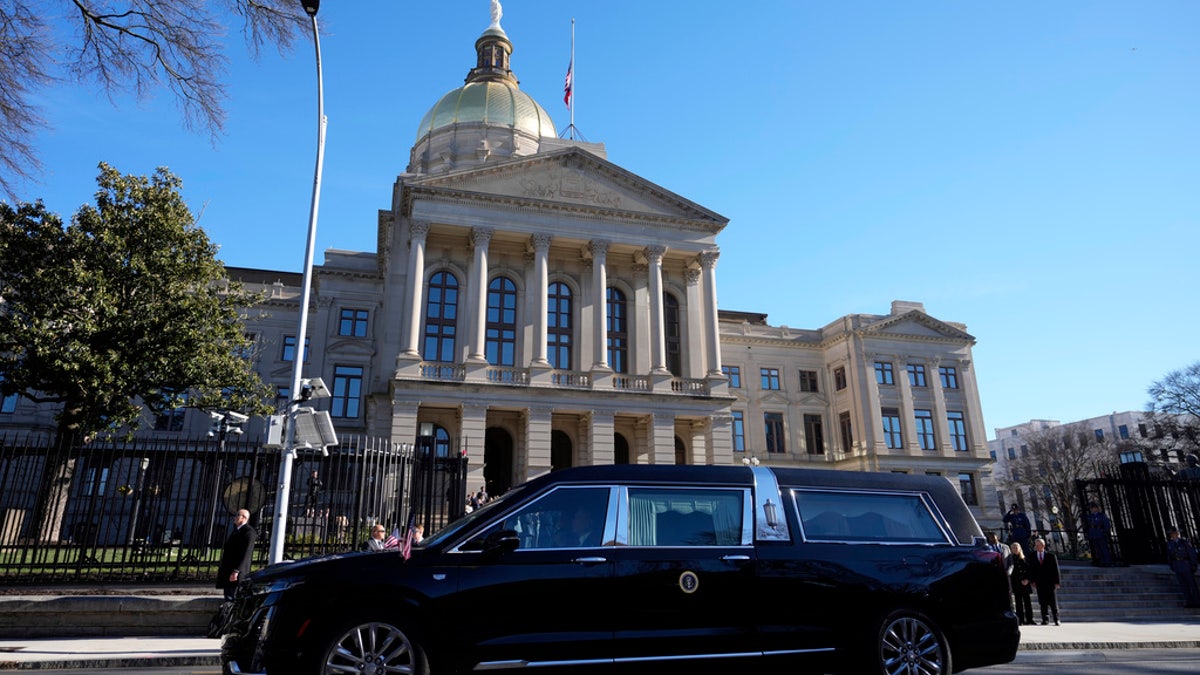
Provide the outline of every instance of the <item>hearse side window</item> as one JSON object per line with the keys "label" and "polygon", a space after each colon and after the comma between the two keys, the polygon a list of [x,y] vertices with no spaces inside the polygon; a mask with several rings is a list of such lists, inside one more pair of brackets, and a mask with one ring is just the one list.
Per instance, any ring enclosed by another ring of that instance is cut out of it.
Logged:
{"label": "hearse side window", "polygon": [[510,515],[502,521],[491,526],[479,537],[465,545],[463,550],[477,550],[488,536],[500,530],[512,530],[520,539],[518,550],[526,549],[575,548],[601,546],[606,522],[610,489],[606,487],[563,487],[554,490]]}
{"label": "hearse side window", "polygon": [[676,489],[629,488],[629,526],[628,543],[632,546],[734,546],[742,543],[744,491],[724,489]]}
{"label": "hearse side window", "polygon": [[921,496],[913,493],[891,493],[794,490],[793,495],[806,541],[925,543],[947,543],[947,538]]}

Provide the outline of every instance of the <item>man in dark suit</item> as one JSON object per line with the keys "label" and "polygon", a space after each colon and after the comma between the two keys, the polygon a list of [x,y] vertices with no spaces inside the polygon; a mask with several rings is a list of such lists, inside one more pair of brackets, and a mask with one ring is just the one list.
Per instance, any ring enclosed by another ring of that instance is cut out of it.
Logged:
{"label": "man in dark suit", "polygon": [[1031,582],[1034,584],[1042,617],[1042,625],[1048,625],[1052,613],[1054,625],[1060,625],[1056,594],[1057,589],[1061,587],[1061,577],[1057,557],[1051,552],[1047,551],[1044,539],[1038,538],[1034,544],[1034,553],[1029,560]]}
{"label": "man in dark suit", "polygon": [[224,589],[225,600],[233,600],[239,581],[249,575],[254,544],[257,534],[254,528],[249,525],[249,510],[240,509],[234,517],[234,528],[224,544],[217,574],[216,587]]}

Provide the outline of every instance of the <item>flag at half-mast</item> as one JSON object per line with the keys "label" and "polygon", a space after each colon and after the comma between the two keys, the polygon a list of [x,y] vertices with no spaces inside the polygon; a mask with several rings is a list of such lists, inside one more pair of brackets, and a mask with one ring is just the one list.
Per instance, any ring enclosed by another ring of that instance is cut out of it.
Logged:
{"label": "flag at half-mast", "polygon": [[568,108],[571,108],[572,102],[573,78],[573,57],[569,64],[564,83],[564,102]]}

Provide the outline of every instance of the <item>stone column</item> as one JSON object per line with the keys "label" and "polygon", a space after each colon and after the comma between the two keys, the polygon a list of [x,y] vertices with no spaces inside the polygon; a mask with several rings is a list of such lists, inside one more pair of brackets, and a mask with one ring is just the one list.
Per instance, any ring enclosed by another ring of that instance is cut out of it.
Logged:
{"label": "stone column", "polygon": [[527,412],[526,425],[527,463],[525,467],[525,480],[531,479],[547,472],[551,469],[551,450],[552,410],[548,408],[529,408]]}
{"label": "stone column", "polygon": [[708,462],[715,465],[726,465],[735,463],[733,447],[733,417],[727,412],[712,415],[707,430]]}
{"label": "stone column", "polygon": [[907,357],[902,356],[890,357],[893,365],[893,375],[900,400],[899,404],[902,432],[904,436],[904,444],[906,451],[912,452],[920,450],[916,433],[915,411],[912,393],[907,371]]}
{"label": "stone column", "polygon": [[[683,375],[690,378],[696,378],[707,374],[706,364],[708,360],[706,320],[707,310],[701,295],[700,285],[701,271],[695,268],[687,268],[685,274],[688,313],[688,334],[687,364]],[[705,336],[705,349],[695,348],[701,335]]]}
{"label": "stone column", "polygon": [[594,411],[590,416],[590,425],[588,433],[588,440],[591,450],[591,465],[606,465],[615,463],[615,416],[612,412],[602,411]]}
{"label": "stone column", "polygon": [[953,446],[950,436],[944,392],[941,386],[938,369],[939,361],[935,359],[926,363],[926,381],[932,395],[933,405],[932,414],[934,418],[934,426],[939,448],[944,456],[953,456]]}
{"label": "stone column", "polygon": [[494,232],[492,228],[476,227],[471,230],[471,239],[474,249],[474,256],[469,279],[470,291],[468,307],[468,314],[471,318],[471,343],[469,348],[468,361],[486,363],[486,320],[488,287],[488,247]]}
{"label": "stone column", "polygon": [[547,342],[548,336],[548,253],[552,238],[550,234],[534,234],[531,239],[535,254],[534,267],[536,309],[534,322],[534,352],[533,365],[549,367]]}
{"label": "stone column", "polygon": [[610,365],[607,360],[607,297],[606,256],[610,243],[602,240],[593,240],[588,244],[592,255],[592,269],[594,301],[593,332],[593,369],[607,369]]}
{"label": "stone column", "polygon": [[403,355],[420,359],[419,342],[422,309],[421,302],[423,296],[425,263],[424,256],[426,240],[431,224],[425,221],[410,222],[410,252],[408,274],[408,296],[405,315],[406,325],[405,341]]}
{"label": "stone column", "polygon": [[703,273],[704,289],[704,309],[706,360],[708,367],[706,375],[716,377],[722,376],[722,369],[719,336],[718,310],[715,275],[715,267],[720,251],[707,251],[700,254],[699,259]]}
{"label": "stone column", "polygon": [[645,252],[648,264],[648,276],[650,296],[651,372],[655,374],[670,374],[666,367],[665,344],[664,309],[662,270],[662,261],[666,251],[666,246],[655,245],[646,247]]}
{"label": "stone column", "polygon": [[484,405],[462,404],[460,411],[461,418],[460,425],[460,450],[469,456],[468,469],[468,485],[482,485],[485,481],[483,473],[488,406]]}
{"label": "stone column", "polygon": [[649,463],[663,465],[675,465],[675,416],[668,413],[653,413],[650,420],[651,426],[649,454]]}

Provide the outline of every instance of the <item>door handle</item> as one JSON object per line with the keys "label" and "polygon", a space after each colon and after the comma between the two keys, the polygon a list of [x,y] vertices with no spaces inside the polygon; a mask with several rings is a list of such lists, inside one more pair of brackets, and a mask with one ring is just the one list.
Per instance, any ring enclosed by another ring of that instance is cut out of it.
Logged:
{"label": "door handle", "polygon": [[731,554],[731,555],[722,556],[722,560],[726,561],[735,562],[748,561],[751,559],[750,556],[741,554]]}
{"label": "door handle", "polygon": [[592,557],[583,557],[575,558],[573,562],[581,564],[598,564],[607,562],[607,558],[600,556],[594,556]]}

